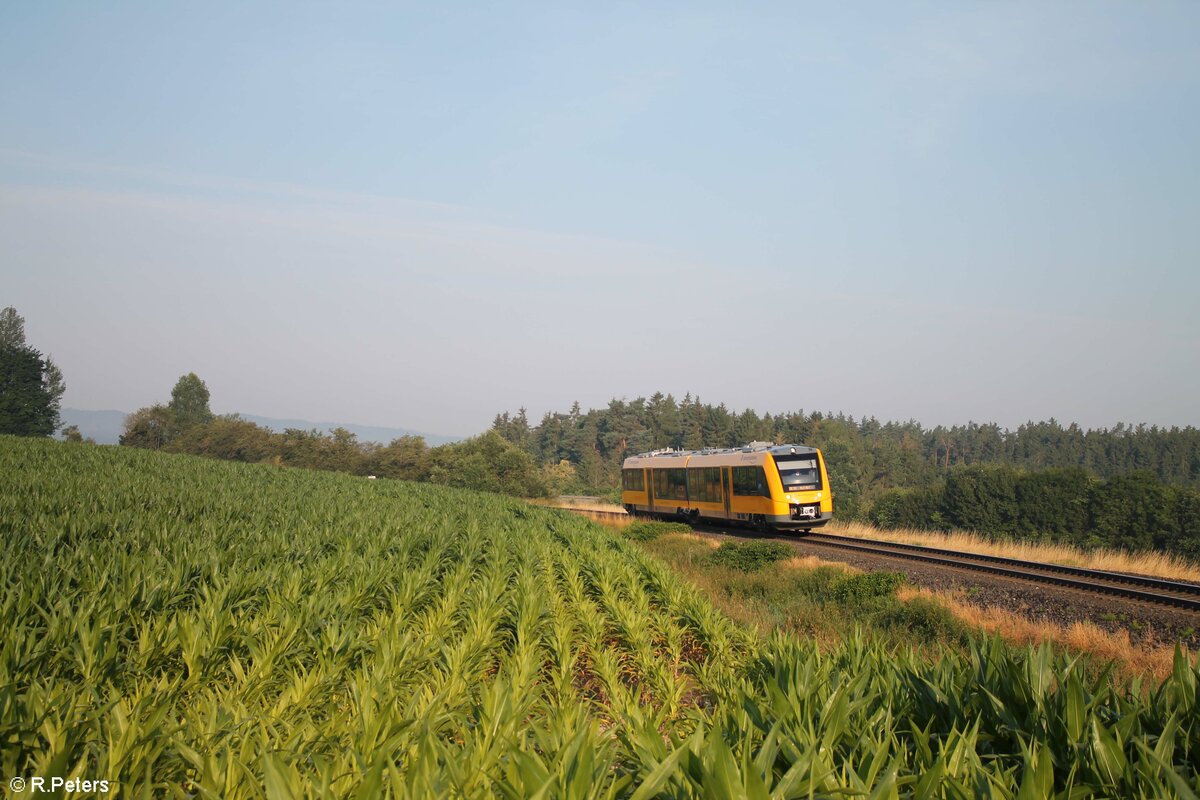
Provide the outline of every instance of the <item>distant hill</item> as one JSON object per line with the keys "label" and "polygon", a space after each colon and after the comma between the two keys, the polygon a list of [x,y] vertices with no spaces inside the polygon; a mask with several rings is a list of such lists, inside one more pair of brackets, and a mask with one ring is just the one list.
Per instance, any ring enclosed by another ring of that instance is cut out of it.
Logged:
{"label": "distant hill", "polygon": [[242,418],[280,433],[288,428],[297,428],[307,430],[314,428],[327,433],[335,428],[341,427],[355,434],[360,441],[387,444],[394,439],[404,436],[422,436],[428,445],[433,446],[460,441],[466,437],[426,433],[407,429],[332,422],[315,422],[298,419],[279,419],[246,414],[240,414]]}
{"label": "distant hill", "polygon": [[63,408],[60,415],[61,423],[64,427],[71,425],[77,426],[84,437],[93,439],[100,444],[117,444],[123,429],[123,422],[127,412],[112,410],[84,410],[68,408]]}
{"label": "distant hill", "polygon": [[[396,438],[404,436],[422,436],[428,445],[432,446],[459,441],[462,437],[425,433],[408,429],[329,422],[315,422],[299,419],[280,419],[241,413],[242,418],[280,433],[287,428],[316,429],[325,433],[339,426],[355,434],[360,441],[386,444]],[[128,412],[113,410],[85,410],[64,408],[61,413],[62,425],[77,425],[82,435],[93,439],[99,444],[117,444],[123,428],[124,419]]]}

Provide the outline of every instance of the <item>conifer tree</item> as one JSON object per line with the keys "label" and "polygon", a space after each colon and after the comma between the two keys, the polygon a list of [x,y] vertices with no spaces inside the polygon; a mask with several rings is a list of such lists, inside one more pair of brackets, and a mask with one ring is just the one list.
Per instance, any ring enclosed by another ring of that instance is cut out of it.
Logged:
{"label": "conifer tree", "polygon": [[0,311],[0,434],[27,436],[50,436],[58,429],[60,422],[60,402],[65,389],[62,373],[52,360],[27,344],[24,331],[24,320],[12,306]]}

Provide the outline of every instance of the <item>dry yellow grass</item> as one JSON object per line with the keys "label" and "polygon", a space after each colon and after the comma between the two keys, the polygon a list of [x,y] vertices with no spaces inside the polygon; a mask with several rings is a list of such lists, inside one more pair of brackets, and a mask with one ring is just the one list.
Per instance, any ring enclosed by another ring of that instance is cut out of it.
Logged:
{"label": "dry yellow grass", "polygon": [[675,532],[666,534],[660,538],[666,541],[674,540],[688,542],[703,546],[709,549],[717,549],[720,544],[716,539],[698,534],[694,533],[687,533]]}
{"label": "dry yellow grass", "polygon": [[980,607],[966,602],[954,593],[933,591],[928,589],[906,586],[897,590],[897,595],[903,602],[920,597],[944,606],[958,619],[971,627],[1000,636],[1010,643],[1021,645],[1035,645],[1046,641],[1075,653],[1087,653],[1102,661],[1113,661],[1121,672],[1129,676],[1148,675],[1160,681],[1172,671],[1174,648],[1169,645],[1137,643],[1131,641],[1128,631],[1108,631],[1090,622],[1076,622],[1066,625],[1043,620],[1035,621],[1005,609]]}
{"label": "dry yellow grass", "polygon": [[1118,572],[1124,572],[1200,583],[1200,564],[1178,556],[1158,552],[1134,553],[1100,549],[1085,550],[1067,545],[1054,545],[1005,541],[991,541],[979,535],[958,531],[946,533],[906,529],[879,529],[867,524],[852,522],[834,522],[825,530],[834,534],[966,551],[975,553]]}
{"label": "dry yellow grass", "polygon": [[573,513],[577,513],[588,518],[607,526],[618,528],[623,528],[631,524],[636,521],[634,517],[628,516],[616,517],[604,512],[597,512],[589,510],[578,510],[572,509]]}
{"label": "dry yellow grass", "polygon": [[528,501],[535,504],[581,511],[591,511],[603,513],[619,513],[624,514],[625,510],[623,506],[590,498],[576,497],[557,497],[546,499],[532,499]]}
{"label": "dry yellow grass", "polygon": [[[567,498],[553,498],[551,499],[531,499],[527,501],[532,504],[552,508],[566,509],[608,526],[621,529],[636,520],[627,514],[622,506],[587,499]],[[617,514],[622,516],[613,516]]]}
{"label": "dry yellow grass", "polygon": [[850,574],[857,574],[862,571],[843,562],[826,561],[814,555],[797,556],[781,562],[783,567],[794,569],[814,569],[822,567],[837,569]]}

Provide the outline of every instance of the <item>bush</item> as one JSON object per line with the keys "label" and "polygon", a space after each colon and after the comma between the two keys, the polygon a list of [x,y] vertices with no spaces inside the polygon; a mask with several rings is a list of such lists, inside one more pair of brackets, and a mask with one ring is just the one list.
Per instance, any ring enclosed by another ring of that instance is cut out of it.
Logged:
{"label": "bush", "polygon": [[744,572],[754,572],[766,566],[794,555],[794,550],[786,543],[771,541],[752,541],[747,543],[726,542],[710,555],[709,562],[713,565],[726,567]]}
{"label": "bush", "polygon": [[452,486],[524,497],[545,497],[548,493],[541,469],[528,453],[507,441],[494,431],[488,431],[480,436],[432,449],[429,453],[431,481]]}
{"label": "bush", "polygon": [[946,475],[941,509],[952,527],[984,532],[994,535],[1012,535],[1016,533],[1018,515],[1017,486],[1021,473],[1012,467],[995,465],[973,465],[952,470]]}
{"label": "bush", "polygon": [[165,448],[174,452],[204,455],[215,458],[255,463],[266,460],[278,452],[277,437],[268,429],[233,415],[214,418],[206,422],[195,424],[179,432]]}
{"label": "bush", "polygon": [[890,596],[907,580],[903,573],[889,572],[871,572],[862,574],[846,576],[832,585],[832,595],[839,603],[856,605],[875,598]]}
{"label": "bush", "polygon": [[1077,541],[1087,528],[1087,500],[1091,481],[1085,469],[1074,467],[1070,468],[1050,469],[1020,474],[1016,487],[1016,499],[1018,510],[1017,531],[1024,539],[1047,534],[1059,541]]}
{"label": "bush", "polygon": [[941,486],[933,488],[913,489],[892,489],[882,494],[875,502],[867,516],[870,522],[880,528],[926,528],[933,527],[931,515],[941,504]]}
{"label": "bush", "polygon": [[643,521],[633,523],[622,530],[622,534],[630,540],[638,542],[647,542],[655,540],[661,536],[673,533],[692,533],[692,528],[686,524],[677,523],[647,522]]}
{"label": "bush", "polygon": [[948,641],[966,641],[969,633],[968,627],[953,616],[949,609],[932,600],[922,597],[916,597],[906,602],[899,602],[879,615],[877,622],[880,626],[913,635],[923,642]]}

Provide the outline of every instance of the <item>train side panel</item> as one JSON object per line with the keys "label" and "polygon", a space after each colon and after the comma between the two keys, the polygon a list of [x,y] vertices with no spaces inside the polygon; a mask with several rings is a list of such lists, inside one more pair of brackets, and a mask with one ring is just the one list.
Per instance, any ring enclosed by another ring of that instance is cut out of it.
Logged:
{"label": "train side panel", "polygon": [[[823,525],[832,518],[833,508],[827,472],[822,454],[818,449],[795,445],[710,451],[657,453],[627,458],[623,472],[622,502],[629,512],[665,517],[733,522],[777,529],[806,530]],[[806,485],[789,489],[783,483],[776,457],[785,467],[804,461],[805,472],[787,472],[791,481],[804,474]],[[812,464],[815,458],[820,483],[814,483]]]}

